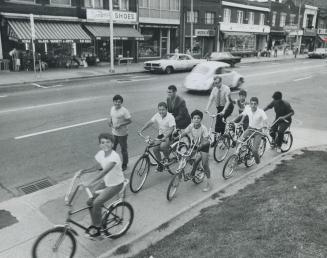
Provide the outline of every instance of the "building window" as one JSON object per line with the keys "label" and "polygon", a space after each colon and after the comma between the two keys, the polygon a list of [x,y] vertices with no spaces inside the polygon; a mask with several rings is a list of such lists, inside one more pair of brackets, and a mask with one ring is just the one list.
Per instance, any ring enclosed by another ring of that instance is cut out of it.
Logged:
{"label": "building window", "polygon": [[295,25],[295,14],[290,14],[290,20],[289,25]]}
{"label": "building window", "polygon": [[149,0],[149,6],[151,9],[155,9],[159,10],[160,8],[160,0]]}
{"label": "building window", "polygon": [[16,2],[29,3],[35,3],[35,0],[8,0],[11,1]]}
{"label": "building window", "polygon": [[230,9],[226,9],[225,7],[224,11],[224,15],[223,20],[225,23],[230,23],[231,14],[231,10]]}
{"label": "building window", "polygon": [[[113,0],[113,9],[116,10],[129,10],[129,1],[127,0]],[[101,0],[100,0],[101,2],[103,1]]]}
{"label": "building window", "polygon": [[102,0],[84,0],[85,7],[90,8],[94,8],[103,9],[103,4]]}
{"label": "building window", "polygon": [[286,14],[285,13],[281,13],[280,20],[280,27],[284,27],[285,26],[286,18]]}
{"label": "building window", "polygon": [[260,18],[259,25],[265,25],[265,14],[260,14]]}
{"label": "building window", "polygon": [[163,10],[169,10],[169,6],[170,2],[166,0],[164,1],[160,1],[160,9]]}
{"label": "building window", "polygon": [[149,6],[149,0],[139,0],[139,4],[141,8],[148,8]]}
{"label": "building window", "polygon": [[206,12],[205,15],[205,24],[214,24],[214,20],[215,14],[214,12]]}
{"label": "building window", "polygon": [[273,12],[272,21],[272,26],[275,26],[276,24],[276,22],[277,12]]}
{"label": "building window", "polygon": [[250,25],[254,24],[254,13],[253,12],[249,12],[248,24],[252,24]]}
{"label": "building window", "polygon": [[190,23],[193,21],[193,23],[198,23],[198,11],[194,11],[193,14],[193,19],[192,18],[192,13],[191,11],[187,11],[187,22]]}
{"label": "building window", "polygon": [[50,0],[50,5],[62,5],[71,6],[71,0]]}
{"label": "building window", "polygon": [[238,24],[242,24],[243,22],[243,11],[237,11],[237,22]]}
{"label": "building window", "polygon": [[309,29],[313,28],[313,23],[314,15],[308,14],[307,17],[306,28],[310,28]]}
{"label": "building window", "polygon": [[[177,11],[181,10],[180,9],[179,0],[169,0],[170,4],[170,10]],[[166,1],[168,0],[164,0]]]}

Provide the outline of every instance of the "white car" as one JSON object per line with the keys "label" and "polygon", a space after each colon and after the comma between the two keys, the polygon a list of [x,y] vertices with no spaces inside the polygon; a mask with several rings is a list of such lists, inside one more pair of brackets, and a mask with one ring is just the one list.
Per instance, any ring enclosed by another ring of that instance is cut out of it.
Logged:
{"label": "white car", "polygon": [[200,91],[207,91],[212,89],[213,78],[218,75],[222,78],[223,84],[229,86],[231,90],[238,90],[244,82],[244,77],[237,72],[230,69],[230,65],[226,63],[222,62],[212,61],[206,61],[208,62],[203,62],[197,65],[185,78],[183,83],[183,87],[187,90]]}
{"label": "white car", "polygon": [[164,72],[168,74],[169,74],[175,71],[190,70],[191,70],[198,64],[203,61],[206,61],[203,59],[196,59],[192,57],[193,56],[186,54],[174,53],[172,54],[168,54],[165,59],[156,60],[152,61],[148,61],[144,62],[144,69],[151,72]]}

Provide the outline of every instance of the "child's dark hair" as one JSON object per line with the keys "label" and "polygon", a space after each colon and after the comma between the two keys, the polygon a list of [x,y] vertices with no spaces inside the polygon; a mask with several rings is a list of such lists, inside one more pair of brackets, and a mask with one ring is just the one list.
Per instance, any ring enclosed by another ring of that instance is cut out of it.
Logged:
{"label": "child's dark hair", "polygon": [[282,98],[282,93],[280,91],[276,91],[276,93],[275,91],[272,97],[274,100],[281,100]]}
{"label": "child's dark hair", "polygon": [[116,95],[113,97],[113,101],[115,101],[120,100],[123,104],[123,97],[120,95]]}
{"label": "child's dark hair", "polygon": [[100,143],[102,138],[103,139],[110,140],[113,144],[114,142],[114,136],[112,134],[108,133],[100,133],[98,137],[99,143]]}
{"label": "child's dark hair", "polygon": [[201,118],[202,121],[203,117],[203,112],[200,112],[202,111],[195,109],[197,110],[194,110],[191,114],[191,116],[192,120],[194,116],[197,115]]}
{"label": "child's dark hair", "polygon": [[243,89],[242,88],[239,92],[239,96],[245,96],[246,97],[247,96],[247,92]]}
{"label": "child's dark hair", "polygon": [[161,102],[159,103],[158,104],[158,108],[161,107],[165,107],[163,108],[167,109],[167,105],[166,102]]}
{"label": "child's dark hair", "polygon": [[258,105],[259,103],[259,101],[257,97],[251,97],[250,102],[252,102],[252,101],[257,103]]}

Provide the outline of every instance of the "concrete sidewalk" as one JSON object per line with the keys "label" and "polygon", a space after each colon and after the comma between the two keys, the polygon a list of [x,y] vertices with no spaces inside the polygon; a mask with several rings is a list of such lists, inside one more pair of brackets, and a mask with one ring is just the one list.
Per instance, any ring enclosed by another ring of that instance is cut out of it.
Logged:
{"label": "concrete sidewalk", "polygon": [[[171,202],[166,201],[166,193],[171,177],[168,173],[155,173],[153,167],[142,190],[137,194],[128,193],[127,200],[133,206],[135,214],[132,226],[126,235],[116,240],[105,239],[98,241],[92,241],[84,237],[84,232],[73,226],[79,234],[77,238],[78,243],[76,257],[112,257],[118,248],[123,249],[127,245],[131,245],[138,240],[167,225],[172,220],[208,199],[214,194],[231,185],[235,184],[249,175],[258,173],[262,169],[291,154],[278,154],[271,150],[267,150],[260,165],[247,169],[241,165],[236,176],[227,181],[222,179],[221,173],[223,165],[211,160],[210,165],[212,173],[212,190],[204,194],[201,190],[202,185],[196,186],[191,182],[181,183],[176,198]],[[64,223],[66,212],[63,197],[69,185],[69,181],[64,181],[54,186],[28,195],[11,199],[0,203],[0,214],[5,213],[11,217],[11,223],[7,225],[0,224],[0,257],[10,258],[23,257],[30,257],[32,245],[38,235],[55,225]],[[293,150],[305,147],[327,144],[327,132],[323,131],[293,127],[292,132],[294,137]],[[89,223],[89,214],[85,213],[78,216],[78,220],[85,224]],[[78,201],[78,205],[85,202],[86,195],[80,195]],[[134,157],[130,164],[133,165],[137,157]]]}
{"label": "concrete sidewalk", "polygon": [[[109,70],[110,64],[104,64],[100,66],[91,66],[87,68],[67,69],[64,68],[60,69],[50,69],[46,71],[40,73],[38,72],[35,76],[34,72],[28,72],[24,71],[18,72],[0,72],[0,87],[18,85],[30,83],[51,82],[51,81],[56,82],[67,80],[71,80],[79,78],[85,78],[114,75],[134,73],[145,72],[143,68],[143,62],[126,65],[122,64],[119,66],[115,66],[115,73],[110,73]],[[262,62],[271,62],[285,60],[294,59],[293,55],[281,55],[277,57],[254,57],[242,58],[241,64],[255,63]],[[305,55],[301,55],[297,58],[302,59],[308,57]]]}

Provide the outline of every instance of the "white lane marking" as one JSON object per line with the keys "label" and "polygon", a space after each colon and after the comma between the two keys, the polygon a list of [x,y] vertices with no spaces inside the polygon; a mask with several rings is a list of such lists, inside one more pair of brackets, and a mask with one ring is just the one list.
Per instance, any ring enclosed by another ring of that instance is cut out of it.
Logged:
{"label": "white lane marking", "polygon": [[32,83],[32,85],[33,85],[40,88],[46,89],[49,87],[43,86],[41,85],[36,83]]}
{"label": "white lane marking", "polygon": [[307,61],[305,62],[301,62],[301,64],[304,64],[311,63],[311,61]]}
{"label": "white lane marking", "polygon": [[135,78],[150,78],[150,76],[148,75],[141,75],[139,76],[133,76],[129,77],[134,79]]}
{"label": "white lane marking", "polygon": [[300,78],[293,80],[295,82],[308,79],[312,78],[311,74],[310,76]]}
{"label": "white lane marking", "polygon": [[63,130],[68,129],[75,127],[77,127],[90,124],[96,123],[108,120],[108,118],[101,118],[96,120],[85,122],[71,125],[57,128],[52,129],[38,132],[24,135],[15,137],[14,139],[17,140],[30,137],[44,134],[54,132]]}
{"label": "white lane marking", "polygon": [[61,102],[57,102],[46,104],[32,106],[22,107],[23,108],[9,109],[0,111],[0,114],[8,113],[13,112],[28,110],[36,109],[41,108],[53,106],[65,104],[77,102],[86,101],[94,99],[104,98],[102,97],[90,97],[88,98],[84,98],[67,101]]}
{"label": "white lane marking", "polygon": [[250,66],[248,65],[247,65],[238,66],[241,68],[245,68]]}
{"label": "white lane marking", "polygon": [[4,98],[9,96],[8,95],[0,95],[0,98]]}
{"label": "white lane marking", "polygon": [[125,81],[118,81],[117,79],[117,83],[128,83],[132,82],[141,81],[153,80],[156,78],[146,78],[144,79],[133,79]]}
{"label": "white lane marking", "polygon": [[59,84],[57,85],[48,86],[48,88],[54,88],[59,87],[63,87],[65,85]]}

